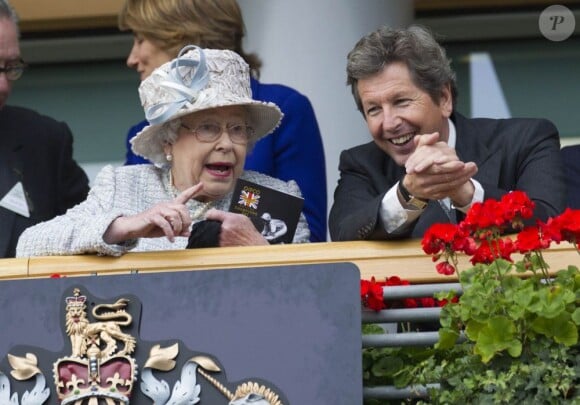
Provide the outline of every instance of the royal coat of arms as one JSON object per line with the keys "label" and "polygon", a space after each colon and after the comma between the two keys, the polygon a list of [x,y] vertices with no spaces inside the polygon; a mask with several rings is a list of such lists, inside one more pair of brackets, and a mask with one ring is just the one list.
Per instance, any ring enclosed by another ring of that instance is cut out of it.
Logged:
{"label": "royal coat of arms", "polygon": [[[9,376],[0,370],[0,405],[37,405],[50,404],[73,405],[118,405],[151,403],[157,405],[221,404],[236,405],[283,405],[281,394],[273,385],[262,380],[252,379],[233,385],[226,380],[219,362],[213,356],[203,353],[194,353],[178,364],[178,358],[189,351],[178,342],[163,344],[150,344],[139,342],[135,317],[139,317],[140,305],[129,298],[120,298],[111,303],[95,303],[76,286],[63,301],[64,327],[70,352],[50,361],[51,354],[41,349],[36,352],[43,354],[38,357],[31,349],[19,354],[8,353],[7,359],[11,369]],[[53,384],[52,389],[45,376],[52,367]]]}

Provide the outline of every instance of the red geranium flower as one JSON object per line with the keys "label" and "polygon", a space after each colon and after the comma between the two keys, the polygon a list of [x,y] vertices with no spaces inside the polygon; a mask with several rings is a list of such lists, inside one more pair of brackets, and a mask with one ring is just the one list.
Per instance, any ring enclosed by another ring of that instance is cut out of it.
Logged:
{"label": "red geranium flower", "polygon": [[427,308],[434,307],[435,307],[436,303],[434,298],[430,297],[423,297],[418,299],[419,303],[420,301],[421,307]]}
{"label": "red geranium flower", "polygon": [[437,303],[439,307],[442,307],[450,303],[458,303],[459,301],[459,297],[456,295],[449,301],[446,299],[437,300]]}
{"label": "red geranium flower", "polygon": [[525,192],[519,191],[511,191],[503,196],[500,203],[502,207],[504,219],[508,222],[513,222],[514,220],[518,221],[522,219],[528,219],[532,217],[535,204],[527,195]]}
{"label": "red geranium flower", "polygon": [[491,228],[499,229],[504,223],[504,217],[502,214],[502,208],[499,202],[490,198],[482,203],[474,203],[467,213],[465,219],[461,224],[461,228],[468,232],[472,232],[476,233],[479,231]]}
{"label": "red geranium flower", "polygon": [[383,297],[383,293],[382,286],[376,282],[373,276],[370,281],[366,280],[361,280],[360,284],[361,298],[362,305],[373,310],[378,311],[386,308]]}
{"label": "red geranium flower", "polygon": [[580,210],[574,210],[567,208],[559,217],[560,232],[563,238],[568,241],[573,243],[577,243],[580,239]]}
{"label": "red geranium flower", "polygon": [[400,277],[396,276],[391,276],[386,279],[385,285],[388,286],[393,286],[410,285],[409,281],[401,279]]}
{"label": "red geranium flower", "polygon": [[510,238],[505,239],[493,240],[491,242],[487,240],[483,240],[470,260],[473,265],[478,263],[489,264],[498,258],[502,258],[512,262],[511,255],[514,251],[514,245]]}
{"label": "red geranium flower", "polygon": [[425,253],[434,255],[445,252],[454,251],[462,251],[469,248],[469,241],[465,232],[458,225],[449,223],[438,223],[431,226],[426,232],[422,240],[422,247]]}
{"label": "red geranium flower", "polygon": [[455,272],[455,267],[447,261],[443,262],[441,262],[436,265],[437,272],[444,275],[453,275]]}
{"label": "red geranium flower", "polygon": [[416,300],[412,298],[405,298],[403,301],[404,308],[416,308],[419,306],[417,300]]}
{"label": "red geranium flower", "polygon": [[544,238],[538,227],[527,227],[518,233],[515,244],[515,248],[518,252],[522,253],[526,253],[535,250],[548,248],[550,245],[550,239],[544,239]]}

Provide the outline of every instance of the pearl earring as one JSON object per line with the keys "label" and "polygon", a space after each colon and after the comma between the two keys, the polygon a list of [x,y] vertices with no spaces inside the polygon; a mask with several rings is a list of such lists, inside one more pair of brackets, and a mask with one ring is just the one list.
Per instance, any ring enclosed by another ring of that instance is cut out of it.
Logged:
{"label": "pearl earring", "polygon": [[166,159],[169,163],[170,162],[173,160],[173,155],[171,153],[167,153],[169,154],[166,154]]}

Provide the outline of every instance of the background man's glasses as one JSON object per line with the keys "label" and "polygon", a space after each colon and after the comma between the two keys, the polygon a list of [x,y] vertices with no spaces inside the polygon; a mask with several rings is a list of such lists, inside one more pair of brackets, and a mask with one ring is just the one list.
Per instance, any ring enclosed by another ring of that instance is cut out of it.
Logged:
{"label": "background man's glasses", "polygon": [[231,141],[237,144],[247,144],[254,133],[254,131],[252,127],[245,124],[241,124],[233,123],[223,126],[217,123],[203,123],[194,128],[191,128],[182,123],[181,126],[189,132],[195,135],[200,142],[213,142],[219,139],[224,130],[227,132]]}
{"label": "background man's glasses", "polygon": [[22,60],[15,62],[9,62],[5,67],[0,67],[0,74],[2,73],[6,74],[7,79],[11,81],[17,80],[21,77],[24,70],[27,66]]}

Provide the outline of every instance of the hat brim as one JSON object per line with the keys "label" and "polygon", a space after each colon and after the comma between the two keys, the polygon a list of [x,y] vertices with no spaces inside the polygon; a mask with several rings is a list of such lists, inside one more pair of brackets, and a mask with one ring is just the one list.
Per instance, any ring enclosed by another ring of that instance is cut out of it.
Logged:
{"label": "hat brim", "polygon": [[[252,145],[260,139],[274,131],[280,124],[284,115],[276,104],[269,102],[264,102],[253,100],[248,102],[234,102],[225,106],[223,102],[216,106],[208,105],[204,109],[192,108],[184,108],[173,115],[172,120],[200,111],[205,111],[216,108],[227,106],[242,106],[246,108],[248,116],[248,121],[254,129],[254,135],[248,144]],[[162,165],[167,163],[165,156],[164,145],[163,140],[166,138],[163,133],[167,128],[165,124],[152,125],[150,124],[145,127],[134,137],[131,140],[132,149],[134,153],[147,159],[157,165]]]}

